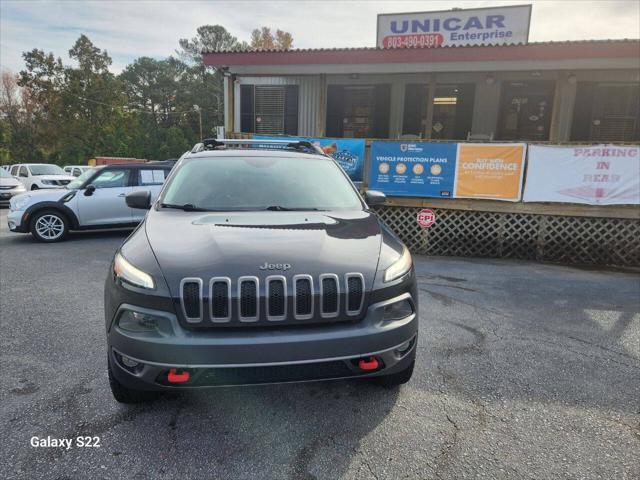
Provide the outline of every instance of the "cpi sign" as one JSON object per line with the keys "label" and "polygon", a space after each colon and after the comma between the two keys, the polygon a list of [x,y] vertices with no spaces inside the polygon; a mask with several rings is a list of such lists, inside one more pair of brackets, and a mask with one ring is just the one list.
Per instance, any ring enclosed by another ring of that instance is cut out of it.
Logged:
{"label": "cpi sign", "polygon": [[486,45],[494,45],[524,43],[528,42],[531,9],[531,5],[523,5],[475,9],[389,14],[379,14],[377,20],[377,47],[382,48],[426,48],[444,46]]}

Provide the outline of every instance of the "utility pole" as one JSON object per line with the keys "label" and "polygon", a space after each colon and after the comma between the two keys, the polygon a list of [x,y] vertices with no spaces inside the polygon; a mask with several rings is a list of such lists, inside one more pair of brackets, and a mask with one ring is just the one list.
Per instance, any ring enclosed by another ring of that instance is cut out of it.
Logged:
{"label": "utility pole", "polygon": [[197,105],[193,105],[194,110],[198,113],[199,117],[199,127],[200,137],[200,141],[201,143],[203,139],[202,122],[202,116],[200,107]]}

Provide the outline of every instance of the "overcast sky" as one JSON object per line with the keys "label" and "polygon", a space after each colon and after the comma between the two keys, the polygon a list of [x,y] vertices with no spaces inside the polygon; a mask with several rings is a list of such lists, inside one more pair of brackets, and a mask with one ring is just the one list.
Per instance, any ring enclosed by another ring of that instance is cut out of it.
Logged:
{"label": "overcast sky", "polygon": [[375,46],[376,13],[422,11],[533,3],[530,41],[624,38],[640,38],[640,4],[637,0],[563,1],[559,0],[455,1],[286,1],[183,1],[175,0],[153,1],[86,1],[64,0],[50,1],[0,0],[0,66],[15,71],[23,68],[21,53],[36,48],[51,51],[68,63],[67,52],[79,35],[84,33],[99,47],[107,50],[113,59],[113,70],[117,72],[140,55],[163,58],[173,54],[178,45],[178,39],[193,36],[197,27],[204,24],[221,24],[241,40],[248,40],[252,29],[264,25],[292,32],[295,48],[346,47]]}

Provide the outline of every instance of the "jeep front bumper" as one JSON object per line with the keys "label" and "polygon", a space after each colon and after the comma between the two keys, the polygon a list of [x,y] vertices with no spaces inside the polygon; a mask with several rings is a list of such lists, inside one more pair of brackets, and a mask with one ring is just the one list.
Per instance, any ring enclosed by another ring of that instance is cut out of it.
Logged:
{"label": "jeep front bumper", "polygon": [[[117,310],[116,320],[123,309],[163,316],[171,327],[156,335],[126,331],[113,324],[108,332],[109,358],[113,373],[120,382],[130,388],[149,390],[272,383],[378,376],[398,372],[408,367],[415,357],[418,328],[418,311],[400,320],[383,321],[384,306],[403,298],[410,298],[410,293],[405,294],[370,306],[364,319],[360,322],[315,326],[284,327],[280,328],[195,331],[183,329],[174,315],[124,304]],[[173,383],[168,378],[169,371],[188,372],[188,381]],[[376,357],[378,368],[361,369],[359,361]]]}

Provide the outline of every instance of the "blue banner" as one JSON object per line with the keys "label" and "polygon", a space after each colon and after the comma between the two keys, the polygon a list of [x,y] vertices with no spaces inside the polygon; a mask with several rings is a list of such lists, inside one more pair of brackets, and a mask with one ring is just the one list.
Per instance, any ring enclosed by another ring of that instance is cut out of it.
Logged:
{"label": "blue banner", "polygon": [[453,197],[455,172],[456,168],[457,143],[435,143],[421,142],[417,143],[399,142],[373,142],[371,146],[371,160],[368,189],[381,191],[389,195],[442,198]]}
{"label": "blue banner", "polygon": [[272,136],[254,135],[253,138],[259,140],[288,140],[295,141],[304,140],[309,141],[319,146],[328,154],[333,157],[353,181],[362,181],[365,153],[365,139],[325,138],[298,137],[280,136]]}

